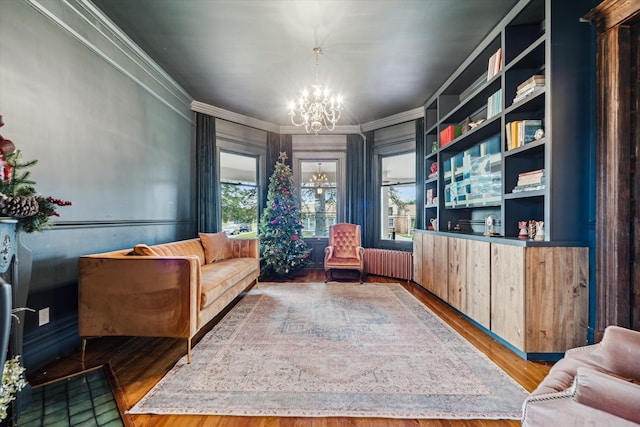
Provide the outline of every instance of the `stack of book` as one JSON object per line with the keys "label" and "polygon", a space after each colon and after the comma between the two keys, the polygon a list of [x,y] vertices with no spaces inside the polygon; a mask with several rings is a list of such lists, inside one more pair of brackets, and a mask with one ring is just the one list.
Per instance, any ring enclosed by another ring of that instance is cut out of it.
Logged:
{"label": "stack of book", "polygon": [[530,95],[541,89],[545,86],[545,75],[533,75],[519,85],[517,87],[516,95],[513,100],[514,104],[520,101]]}
{"label": "stack of book", "polygon": [[502,65],[502,55],[501,48],[500,48],[490,57],[487,72],[487,81],[490,80],[501,71]]}
{"label": "stack of book", "polygon": [[512,191],[514,193],[530,191],[541,190],[545,188],[545,182],[544,169],[541,169],[532,171],[518,174],[518,179],[517,184]]}
{"label": "stack of book", "polygon": [[488,97],[487,106],[487,119],[488,119],[502,111],[502,96],[501,98],[502,90],[500,89],[496,92]]}
{"label": "stack of book", "polygon": [[507,150],[517,148],[534,140],[536,131],[542,128],[542,120],[518,120],[506,124],[505,129],[506,127]]}
{"label": "stack of book", "polygon": [[440,147],[444,146],[462,134],[462,125],[450,125],[444,129],[440,133]]}

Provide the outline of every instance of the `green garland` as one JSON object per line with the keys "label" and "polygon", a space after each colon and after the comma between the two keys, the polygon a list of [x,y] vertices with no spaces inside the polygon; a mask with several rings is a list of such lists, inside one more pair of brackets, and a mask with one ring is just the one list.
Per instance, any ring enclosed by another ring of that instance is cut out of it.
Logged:
{"label": "green garland", "polygon": [[38,203],[38,211],[34,215],[22,218],[18,218],[18,224],[21,229],[28,233],[37,231],[41,231],[48,225],[49,221],[52,216],[60,216],[56,210],[57,206],[71,206],[72,202],[48,196],[38,195],[34,187],[36,182],[30,179],[30,173],[27,169],[35,165],[37,160],[27,161],[23,163],[20,158],[21,154],[20,150],[17,150],[6,156],[4,163],[9,166],[4,168],[4,179],[0,181],[0,193],[5,196],[10,197],[32,197],[36,199]]}

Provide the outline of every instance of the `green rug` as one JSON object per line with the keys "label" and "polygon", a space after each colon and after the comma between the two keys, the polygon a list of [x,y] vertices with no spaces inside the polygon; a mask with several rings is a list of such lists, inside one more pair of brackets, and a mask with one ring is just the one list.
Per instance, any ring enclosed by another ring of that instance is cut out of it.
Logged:
{"label": "green rug", "polygon": [[519,419],[526,391],[485,356],[431,312],[399,284],[309,283],[261,283],[259,288],[251,290],[194,348],[190,365],[184,358],[139,402],[131,409],[130,413],[321,417],[444,418],[465,419]]}

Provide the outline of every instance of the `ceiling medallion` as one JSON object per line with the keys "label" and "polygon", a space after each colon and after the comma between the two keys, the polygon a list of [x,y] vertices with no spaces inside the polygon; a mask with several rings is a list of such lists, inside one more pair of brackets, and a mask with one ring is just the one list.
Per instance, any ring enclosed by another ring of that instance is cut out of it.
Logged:
{"label": "ceiling medallion", "polygon": [[320,47],[313,48],[316,58],[316,75],[315,84],[312,85],[312,92],[310,95],[305,87],[297,103],[292,100],[289,105],[289,114],[292,123],[296,126],[304,126],[307,133],[313,132],[317,135],[320,130],[324,127],[329,131],[334,130],[336,124],[340,117],[341,112],[343,108],[341,96],[334,97],[328,88],[324,88],[318,81],[318,62],[319,56],[323,53]]}

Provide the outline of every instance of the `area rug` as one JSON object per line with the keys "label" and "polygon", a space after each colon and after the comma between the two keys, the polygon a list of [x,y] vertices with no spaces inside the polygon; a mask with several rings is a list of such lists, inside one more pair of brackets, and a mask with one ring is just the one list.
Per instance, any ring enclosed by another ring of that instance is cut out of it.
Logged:
{"label": "area rug", "polygon": [[146,396],[131,409],[130,413],[263,416],[416,418],[463,419],[519,419],[526,391],[491,361],[435,315],[399,284],[334,283],[262,283],[247,294],[193,349],[190,365],[184,357]]}

